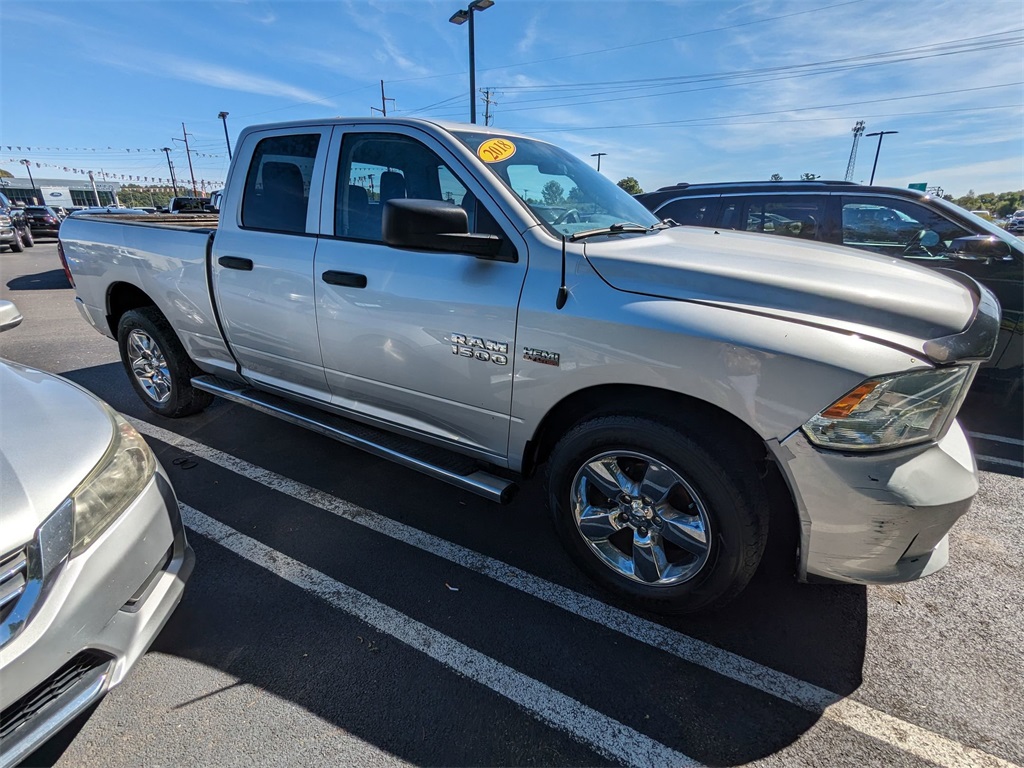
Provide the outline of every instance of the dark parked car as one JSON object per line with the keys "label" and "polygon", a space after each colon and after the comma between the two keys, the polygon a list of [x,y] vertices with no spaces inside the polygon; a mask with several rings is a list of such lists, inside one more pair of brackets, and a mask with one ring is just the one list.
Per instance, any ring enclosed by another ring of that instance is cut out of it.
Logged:
{"label": "dark parked car", "polygon": [[4,194],[0,193],[0,250],[6,247],[15,252],[21,252],[27,247],[32,247],[34,243],[32,232],[28,221],[22,208],[13,206],[11,202]]}
{"label": "dark parked car", "polygon": [[706,184],[680,184],[635,196],[654,214],[679,224],[760,232],[863,249],[928,267],[960,270],[990,288],[1000,301],[1003,313],[1001,339],[986,374],[1005,374],[1014,386],[1020,387],[1024,353],[1024,243],[992,223],[942,199],[914,190],[832,181],[750,182]]}
{"label": "dark parked car", "polygon": [[24,210],[25,215],[28,220],[33,236],[36,237],[42,236],[53,237],[57,236],[60,224],[60,218],[56,211],[47,206],[27,206]]}

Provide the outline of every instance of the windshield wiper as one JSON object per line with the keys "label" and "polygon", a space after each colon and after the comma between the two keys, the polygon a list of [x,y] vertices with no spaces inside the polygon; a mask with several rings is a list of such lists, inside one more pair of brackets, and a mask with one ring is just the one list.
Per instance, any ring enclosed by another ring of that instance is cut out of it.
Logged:
{"label": "windshield wiper", "polygon": [[619,222],[606,227],[582,231],[574,233],[569,237],[569,241],[575,241],[593,236],[602,235],[628,233],[645,233],[655,228],[660,228],[660,223],[649,227],[629,222]]}

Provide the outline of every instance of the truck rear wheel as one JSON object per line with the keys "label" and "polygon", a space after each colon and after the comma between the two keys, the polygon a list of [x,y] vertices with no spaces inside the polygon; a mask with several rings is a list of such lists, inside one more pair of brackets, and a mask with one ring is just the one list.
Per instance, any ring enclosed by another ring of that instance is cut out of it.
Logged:
{"label": "truck rear wheel", "polygon": [[33,236],[31,230],[27,229],[22,239],[25,247],[30,248],[35,245]]}
{"label": "truck rear wheel", "polygon": [[554,449],[548,468],[548,496],[555,527],[566,549],[586,573],[604,587],[649,610],[665,613],[686,613],[721,606],[739,594],[753,576],[763,553],[768,531],[768,503],[754,467],[718,458],[743,452],[729,452],[703,433],[699,443],[679,429],[643,417],[607,416],[581,423],[566,434]]}
{"label": "truck rear wheel", "polygon": [[154,307],[142,307],[125,313],[118,323],[118,340],[121,359],[131,382],[142,401],[154,412],[165,417],[176,418],[200,412],[213,401],[213,395],[191,387],[191,378],[202,373],[190,358],[165,317]]}

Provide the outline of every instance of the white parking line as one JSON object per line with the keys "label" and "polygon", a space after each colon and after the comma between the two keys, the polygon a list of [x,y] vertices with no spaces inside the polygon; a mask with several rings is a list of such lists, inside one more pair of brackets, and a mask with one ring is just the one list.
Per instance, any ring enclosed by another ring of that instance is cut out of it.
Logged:
{"label": "white parking line", "polygon": [[291,497],[486,576],[605,627],[788,702],[933,763],[951,768],[982,766],[1014,768],[1011,763],[888,714],[720,648],[633,615],[540,578],[505,563],[359,507],[327,493],[146,422],[126,417],[143,433]]}
{"label": "white parking line", "polygon": [[997,442],[1024,447],[1024,440],[986,433],[968,432],[968,435],[973,438],[978,439]]}
{"label": "white parking line", "polygon": [[187,505],[180,503],[183,520],[190,529],[214,541],[238,555],[351,615],[523,707],[537,719],[573,737],[604,757],[633,766],[675,766],[698,767],[700,763],[569,697],[423,624],[400,612],[213,519]]}
{"label": "white parking line", "polygon": [[976,455],[976,459],[980,462],[984,462],[1001,465],[1010,466],[1020,469],[1024,469],[1024,462],[1008,459],[983,455]]}

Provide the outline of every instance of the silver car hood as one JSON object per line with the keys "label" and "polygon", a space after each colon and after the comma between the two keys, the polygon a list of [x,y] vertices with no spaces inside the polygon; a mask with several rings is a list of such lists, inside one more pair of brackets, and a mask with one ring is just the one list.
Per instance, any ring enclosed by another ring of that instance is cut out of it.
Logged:
{"label": "silver car hood", "polygon": [[108,411],[97,398],[62,378],[6,361],[0,361],[0,428],[3,438],[0,444],[0,556],[22,547],[32,539],[36,529],[68,496],[100,461],[112,440],[114,427]]}
{"label": "silver car hood", "polygon": [[959,333],[971,322],[975,310],[974,297],[964,286],[933,271],[894,259],[846,248],[781,236],[689,227],[678,227],[642,236],[625,236],[585,242],[585,256],[604,280],[619,290],[683,300],[704,301],[828,325],[856,333],[873,328],[874,334],[919,349],[924,341]]}

